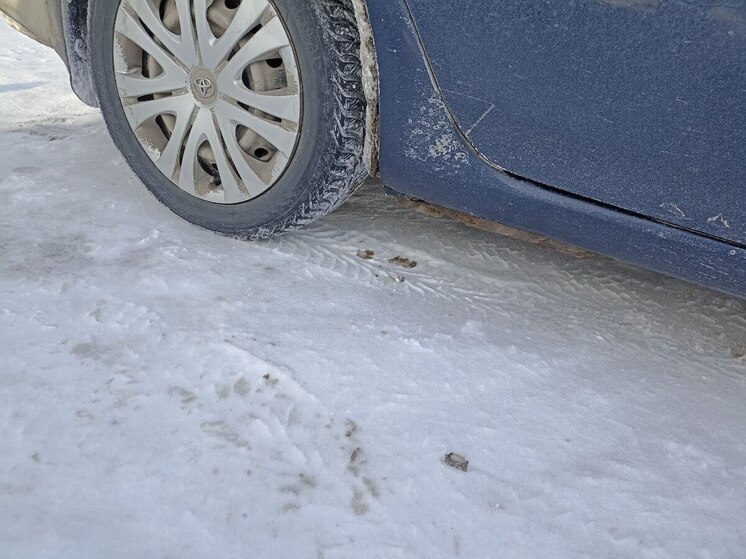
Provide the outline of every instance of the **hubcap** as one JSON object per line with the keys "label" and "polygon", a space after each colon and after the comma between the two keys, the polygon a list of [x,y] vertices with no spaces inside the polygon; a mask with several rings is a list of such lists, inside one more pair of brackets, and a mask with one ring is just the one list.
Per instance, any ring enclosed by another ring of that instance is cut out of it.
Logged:
{"label": "hubcap", "polygon": [[118,91],[127,120],[143,148],[164,175],[189,194],[211,202],[226,204],[241,203],[261,195],[279,180],[292,158],[300,131],[301,111],[301,82],[292,45],[280,17],[269,0],[121,0],[115,25],[114,62]]}

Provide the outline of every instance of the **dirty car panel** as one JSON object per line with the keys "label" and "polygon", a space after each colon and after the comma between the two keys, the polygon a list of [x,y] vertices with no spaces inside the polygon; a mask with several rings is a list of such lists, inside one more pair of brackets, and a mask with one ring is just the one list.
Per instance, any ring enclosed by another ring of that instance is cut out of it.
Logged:
{"label": "dirty car panel", "polygon": [[[680,278],[744,297],[746,293],[746,250],[742,244],[695,232],[647,214],[627,211],[603,201],[589,199],[505,171],[487,159],[469,142],[443,97],[436,73],[418,36],[409,5],[405,0],[368,0],[380,71],[380,105],[381,125],[380,160],[381,176],[387,186],[409,196],[547,236]],[[484,52],[499,56],[492,48],[470,49],[471,55]],[[391,21],[404,21],[403,25],[391,25]],[[729,96],[741,95],[739,91],[730,91]],[[743,208],[742,195],[736,207]]]}
{"label": "dirty car panel", "polygon": [[[622,1],[588,0],[579,2],[479,0],[461,3],[438,0],[408,0],[418,29],[444,97],[465,135],[487,159],[515,174],[584,197],[745,245],[746,239],[746,3],[715,1],[682,2],[669,0]],[[470,41],[459,40],[464,29],[470,29]],[[488,48],[474,49],[474,44],[488,44]]]}

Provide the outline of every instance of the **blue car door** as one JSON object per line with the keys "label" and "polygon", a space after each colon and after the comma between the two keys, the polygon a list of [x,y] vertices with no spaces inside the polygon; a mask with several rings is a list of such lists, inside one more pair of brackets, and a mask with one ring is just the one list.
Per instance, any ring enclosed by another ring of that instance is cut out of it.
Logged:
{"label": "blue car door", "polygon": [[739,0],[491,0],[407,0],[420,37],[442,94],[461,130],[484,157],[508,171],[565,192],[738,244],[746,244],[746,2]]}

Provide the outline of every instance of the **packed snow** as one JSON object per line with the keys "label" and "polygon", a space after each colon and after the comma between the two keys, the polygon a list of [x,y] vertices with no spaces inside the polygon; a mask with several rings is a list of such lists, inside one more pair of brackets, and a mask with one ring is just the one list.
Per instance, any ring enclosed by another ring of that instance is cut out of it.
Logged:
{"label": "packed snow", "polygon": [[83,105],[69,90],[64,66],[54,53],[1,25],[0,39],[0,558],[309,558],[744,557],[746,539],[746,302],[598,256],[586,257],[469,228],[459,222],[424,216],[367,185],[336,213],[299,233],[256,244],[222,237],[181,221],[153,199],[116,152],[98,112]]}

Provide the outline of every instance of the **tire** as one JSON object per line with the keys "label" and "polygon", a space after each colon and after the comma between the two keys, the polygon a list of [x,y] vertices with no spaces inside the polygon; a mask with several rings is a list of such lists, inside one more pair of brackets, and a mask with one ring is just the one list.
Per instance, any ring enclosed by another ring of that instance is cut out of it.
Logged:
{"label": "tire", "polygon": [[100,107],[114,142],[133,170],[155,197],[177,215],[199,226],[222,234],[249,239],[260,239],[294,230],[329,213],[342,204],[367,175],[363,157],[366,106],[361,77],[360,40],[351,0],[269,0],[282,21],[294,50],[301,82],[302,109],[294,152],[281,176],[262,194],[240,203],[217,203],[196,196],[182,189],[162,172],[143,146],[128,120],[119,92],[114,57],[115,27],[120,1],[92,0],[90,15],[93,74]]}

